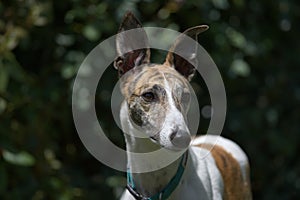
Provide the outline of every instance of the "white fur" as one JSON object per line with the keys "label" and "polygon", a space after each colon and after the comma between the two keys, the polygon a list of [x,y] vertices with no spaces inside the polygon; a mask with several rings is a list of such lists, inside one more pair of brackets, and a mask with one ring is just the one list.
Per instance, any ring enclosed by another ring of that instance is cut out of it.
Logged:
{"label": "white fur", "polygon": [[229,153],[231,153],[233,157],[237,160],[241,168],[242,174],[245,181],[247,177],[246,167],[248,164],[248,159],[246,155],[242,149],[235,143],[232,141],[227,139],[220,136],[212,135],[206,135],[204,136],[198,137],[193,141],[193,145],[201,144],[202,143],[215,144],[220,146],[224,149]]}
{"label": "white fur", "polygon": [[188,127],[187,126],[183,115],[176,107],[175,102],[172,96],[172,89],[165,77],[164,79],[164,89],[165,89],[168,102],[169,109],[167,112],[164,124],[161,131],[160,137],[161,145],[166,148],[168,149],[175,150],[180,150],[182,149],[178,149],[171,143],[170,136],[174,130],[174,129],[177,125],[177,128],[185,131],[189,133]]}

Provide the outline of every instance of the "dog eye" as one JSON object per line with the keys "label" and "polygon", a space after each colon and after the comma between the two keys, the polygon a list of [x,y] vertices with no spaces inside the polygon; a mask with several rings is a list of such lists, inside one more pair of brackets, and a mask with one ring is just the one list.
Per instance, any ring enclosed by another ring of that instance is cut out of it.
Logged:
{"label": "dog eye", "polygon": [[145,101],[150,102],[154,100],[155,100],[155,94],[152,92],[146,92],[142,94],[142,97]]}

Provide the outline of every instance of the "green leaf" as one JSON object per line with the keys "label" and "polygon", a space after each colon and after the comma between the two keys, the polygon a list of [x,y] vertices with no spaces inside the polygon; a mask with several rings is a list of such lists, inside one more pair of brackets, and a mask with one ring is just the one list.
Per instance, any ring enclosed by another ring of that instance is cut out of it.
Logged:
{"label": "green leaf", "polygon": [[68,64],[65,64],[62,68],[61,73],[62,77],[66,79],[68,79],[74,76],[75,76],[76,72],[77,72],[77,68],[72,65]]}
{"label": "green leaf", "polygon": [[86,26],[85,26],[83,30],[83,34],[87,39],[91,41],[95,41],[99,39],[101,35],[100,31],[99,30],[99,29],[92,25],[88,25]]}
{"label": "green leaf", "polygon": [[246,77],[250,75],[250,68],[248,63],[241,59],[237,59],[233,61],[230,68],[230,72],[234,74],[234,75],[238,75],[244,77]]}
{"label": "green leaf", "polygon": [[30,154],[28,152],[22,151],[18,153],[13,153],[9,151],[5,150],[3,150],[3,156],[4,160],[8,162],[9,163],[16,165],[25,166],[31,166],[35,164],[35,158]]}
{"label": "green leaf", "polygon": [[247,45],[247,41],[244,35],[241,33],[232,28],[228,27],[226,30],[226,34],[230,40],[231,44],[236,47],[242,49],[244,49],[246,46]]}

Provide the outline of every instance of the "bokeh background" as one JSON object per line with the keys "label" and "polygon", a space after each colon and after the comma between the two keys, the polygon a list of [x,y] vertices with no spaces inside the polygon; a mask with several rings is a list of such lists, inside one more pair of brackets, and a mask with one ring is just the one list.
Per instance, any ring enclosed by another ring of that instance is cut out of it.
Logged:
{"label": "bokeh background", "polygon": [[[251,178],[254,199],[299,199],[300,195],[300,65],[300,25],[300,3],[295,0],[262,1],[256,0],[182,0],[171,1],[151,0],[120,0],[116,1],[78,0],[57,1],[53,0],[0,0],[0,199],[117,199],[126,184],[125,174],[111,169],[99,162],[88,153],[79,139],[72,120],[71,103],[72,85],[78,68],[85,57],[97,44],[116,33],[122,17],[127,10],[133,11],[146,26],[165,27],[180,31],[192,26],[203,24],[210,24],[210,30],[199,37],[199,41],[215,61],[221,73],[226,87],[228,102],[228,113],[223,135],[236,141],[248,154],[251,164]],[[110,92],[117,80],[117,73],[113,68],[106,70],[106,74],[99,84],[99,91],[96,95],[98,116],[110,139],[120,146],[124,146],[122,132],[115,126],[110,109]],[[193,83],[194,89],[204,97],[207,93],[205,87],[198,76]],[[205,133],[209,119],[204,119],[199,128],[199,134]],[[207,101],[207,97],[199,100],[204,105]]]}

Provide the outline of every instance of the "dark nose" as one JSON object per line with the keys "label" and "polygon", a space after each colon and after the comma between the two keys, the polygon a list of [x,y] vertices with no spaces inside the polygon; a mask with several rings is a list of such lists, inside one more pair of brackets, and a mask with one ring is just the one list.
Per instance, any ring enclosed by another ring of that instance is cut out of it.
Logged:
{"label": "dark nose", "polygon": [[176,147],[182,149],[187,148],[189,146],[191,139],[191,138],[188,132],[180,129],[174,132],[170,135],[171,143]]}

